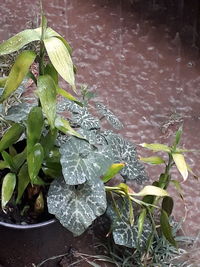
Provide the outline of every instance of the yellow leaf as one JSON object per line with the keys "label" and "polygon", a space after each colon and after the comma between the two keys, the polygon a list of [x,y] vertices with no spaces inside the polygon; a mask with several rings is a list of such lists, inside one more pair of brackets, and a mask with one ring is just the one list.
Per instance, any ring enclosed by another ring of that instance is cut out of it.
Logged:
{"label": "yellow leaf", "polygon": [[186,163],[183,155],[178,153],[172,153],[172,156],[177,168],[181,174],[185,182],[187,180],[188,174],[188,170],[187,165]]}
{"label": "yellow leaf", "polygon": [[160,197],[169,196],[169,195],[166,190],[160,188],[155,186],[149,185],[147,186],[145,186],[141,191],[137,193],[133,193],[132,195],[137,196],[142,196],[151,195]]}
{"label": "yellow leaf", "polygon": [[150,144],[144,143],[143,143],[139,145],[145,148],[149,149],[153,151],[162,151],[170,153],[171,150],[170,147],[169,147],[166,145],[161,144],[157,143]]}
{"label": "yellow leaf", "polygon": [[154,156],[156,157],[153,156],[151,157],[146,157],[148,158],[141,157],[140,160],[144,162],[157,165],[160,164],[165,163],[165,161],[160,157]]}

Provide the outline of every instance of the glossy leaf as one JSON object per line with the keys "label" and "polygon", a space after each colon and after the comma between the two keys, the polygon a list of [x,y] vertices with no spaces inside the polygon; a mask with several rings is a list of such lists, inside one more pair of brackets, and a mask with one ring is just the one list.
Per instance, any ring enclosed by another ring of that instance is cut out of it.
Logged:
{"label": "glossy leaf", "polygon": [[51,62],[55,68],[62,78],[70,84],[75,91],[75,80],[73,67],[73,63],[69,52],[65,45],[60,39],[55,37],[52,37],[44,40],[44,44]]}
{"label": "glossy leaf", "polygon": [[28,154],[27,156],[28,170],[29,175],[32,183],[34,183],[34,180],[37,178],[39,171],[41,168],[44,156],[43,148],[42,148],[41,144],[38,143],[34,145],[32,149]]}
{"label": "glossy leaf", "polygon": [[24,128],[21,124],[15,123],[9,128],[3,136],[1,140],[0,141],[0,152],[1,152],[6,149],[11,145],[15,143],[19,139],[22,134],[24,130]]}
{"label": "glossy leaf", "polygon": [[26,147],[23,152],[22,150],[22,152],[17,154],[17,155],[13,157],[13,162],[16,170],[18,171],[18,169],[22,166],[26,159],[27,154]]}
{"label": "glossy leaf", "polygon": [[35,144],[40,140],[43,127],[44,122],[43,117],[42,111],[41,107],[33,107],[29,113],[27,121],[27,128],[26,126],[27,132],[27,142],[30,147],[31,147]]}
{"label": "glossy leaf", "polygon": [[149,186],[145,186],[141,191],[137,193],[133,193],[132,195],[137,196],[142,196],[151,195],[161,197],[169,196],[167,192],[167,191],[164,190],[158,187],[151,185],[147,185]]}
{"label": "glossy leaf", "polygon": [[183,155],[178,153],[172,153],[172,156],[177,168],[181,174],[185,182],[187,180],[188,176],[188,170],[187,165],[185,161],[185,159]]}
{"label": "glossy leaf", "polygon": [[1,96],[0,101],[1,103],[9,97],[19,86],[22,82],[29,70],[29,68],[34,61],[36,56],[36,54],[32,51],[23,51],[16,59],[16,60],[10,72],[4,88],[3,94]]}
{"label": "glossy leaf", "polygon": [[116,164],[112,164],[103,176],[102,179],[103,182],[105,183],[112,179],[114,177],[116,177],[114,176],[120,172],[120,170],[126,165],[123,163],[114,163]]}
{"label": "glossy leaf", "polygon": [[21,168],[18,175],[18,187],[16,203],[17,204],[19,203],[23,195],[25,190],[30,182],[30,179],[28,171],[28,167],[26,163],[21,167]]}
{"label": "glossy leaf", "polygon": [[140,157],[140,160],[146,163],[148,163],[152,164],[157,165],[165,163],[165,161],[160,157],[155,156],[155,158],[153,155],[152,157],[148,157],[144,158],[145,157]]}
{"label": "glossy leaf", "polygon": [[164,197],[162,203],[162,208],[167,214],[169,216],[171,215],[173,208],[174,205],[173,198],[169,197]]}
{"label": "glossy leaf", "polygon": [[153,151],[162,151],[170,153],[171,150],[170,147],[169,147],[165,145],[156,143],[152,144],[143,143],[139,145],[145,148],[149,149]]}
{"label": "glossy leaf", "polygon": [[160,221],[161,227],[162,232],[165,237],[168,241],[170,243],[174,246],[177,247],[176,241],[175,240],[172,234],[172,229],[169,222],[169,218],[166,211],[162,210],[161,213]]}
{"label": "glossy leaf", "polygon": [[39,28],[35,29],[28,29],[21,32],[17,34],[1,44],[0,45],[0,56],[12,53],[19,50],[20,49],[24,46],[31,42],[40,40],[41,33],[41,29]]}
{"label": "glossy leaf", "polygon": [[44,76],[39,76],[38,81],[38,86],[37,93],[40,99],[41,104],[44,112],[50,125],[51,129],[54,129],[55,125],[54,126],[56,114],[56,97],[57,93],[56,90],[56,86],[53,79],[48,75],[42,75]]}
{"label": "glossy leaf", "polygon": [[2,187],[1,192],[1,205],[2,209],[4,209],[6,205],[10,200],[13,194],[16,184],[16,175],[12,173],[8,173],[3,179]]}
{"label": "glossy leaf", "polygon": [[59,130],[65,134],[67,134],[78,137],[78,138],[85,139],[82,135],[77,132],[71,127],[69,122],[66,120],[60,117],[57,117],[55,121],[55,127]]}
{"label": "glossy leaf", "polygon": [[91,225],[94,220],[105,212],[107,206],[106,195],[103,183],[98,179],[92,182],[87,182],[82,185],[76,186],[67,185],[63,179],[59,179],[54,181],[51,183],[47,198],[48,210],[50,213],[55,215],[62,225],[70,231],[76,236],[80,235]]}
{"label": "glossy leaf", "polygon": [[44,134],[41,138],[41,144],[44,150],[44,158],[51,156],[49,154],[50,152],[53,148],[55,144],[57,136],[57,131],[56,129],[52,131],[50,129],[48,132],[44,137]]}
{"label": "glossy leaf", "polygon": [[5,151],[2,151],[1,156],[2,154],[3,159],[7,164],[9,168],[10,168],[12,172],[16,172],[17,171],[14,164],[12,156],[8,155],[10,154]]}

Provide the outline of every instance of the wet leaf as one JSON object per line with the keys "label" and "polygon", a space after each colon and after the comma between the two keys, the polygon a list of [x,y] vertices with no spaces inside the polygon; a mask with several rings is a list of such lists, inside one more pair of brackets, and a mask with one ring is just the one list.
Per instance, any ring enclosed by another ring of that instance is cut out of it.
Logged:
{"label": "wet leaf", "polygon": [[29,68],[34,61],[36,56],[36,54],[32,51],[23,51],[16,59],[16,60],[10,72],[4,88],[3,94],[1,96],[0,101],[1,103],[5,100],[19,87],[29,70]]}
{"label": "wet leaf", "polygon": [[167,214],[169,217],[171,214],[173,209],[174,203],[172,198],[167,196],[168,197],[164,197],[162,203],[162,208]]}
{"label": "wet leaf", "polygon": [[41,104],[44,112],[50,125],[51,129],[54,129],[55,125],[54,126],[56,114],[56,97],[57,93],[56,90],[56,86],[53,79],[48,75],[42,75],[44,76],[39,76],[38,81],[38,86],[37,93],[40,99]]}
{"label": "wet leaf", "polygon": [[21,168],[18,175],[18,187],[16,203],[17,204],[19,203],[23,195],[25,190],[30,182],[30,178],[29,176],[27,163],[25,163]]}
{"label": "wet leaf", "polygon": [[138,196],[142,196],[151,195],[161,197],[169,196],[167,192],[167,191],[164,190],[158,187],[151,185],[147,185],[149,186],[145,186],[139,193],[134,193],[131,195]]}
{"label": "wet leaf", "polygon": [[29,152],[27,156],[28,170],[29,175],[32,183],[34,183],[34,181],[37,177],[43,161],[44,155],[43,149],[41,145],[42,144],[36,143],[33,147],[31,151]]}
{"label": "wet leaf", "polygon": [[114,177],[116,177],[114,176],[120,172],[120,170],[126,165],[123,163],[114,163],[116,164],[112,164],[103,176],[102,179],[103,182],[105,183],[112,179]]}
{"label": "wet leaf", "polygon": [[1,152],[6,149],[13,144],[18,141],[18,140],[22,134],[24,130],[24,128],[21,124],[15,123],[9,128],[3,136],[0,142],[0,152]]}
{"label": "wet leaf", "polygon": [[144,158],[145,157],[140,157],[140,160],[147,163],[154,164],[156,165],[165,163],[165,161],[160,157],[155,156],[155,158],[153,155],[152,157],[148,157]]}
{"label": "wet leaf", "polygon": [[166,211],[162,210],[161,213],[160,221],[161,227],[162,232],[165,237],[168,241],[170,243],[175,247],[177,247],[176,241],[175,240],[172,234],[172,229],[169,222],[169,218]]}
{"label": "wet leaf", "polygon": [[94,146],[90,145],[87,141],[74,137],[70,137],[60,148],[62,170],[64,178],[67,184],[75,185],[84,183],[89,180],[94,180],[95,178],[99,178],[105,173],[108,168],[113,162],[113,156],[110,150],[109,146],[102,147],[97,150]]}
{"label": "wet leaf", "polygon": [[2,209],[4,209],[6,205],[10,200],[13,194],[16,184],[16,175],[12,173],[8,173],[3,179],[1,194],[1,205]]}
{"label": "wet leaf", "polygon": [[55,121],[55,127],[59,130],[65,134],[67,134],[78,137],[78,138],[85,139],[82,135],[75,131],[70,125],[69,121],[66,120],[60,117],[57,117]]}
{"label": "wet leaf", "polygon": [[28,29],[21,32],[17,34],[1,44],[0,45],[0,56],[12,53],[13,52],[17,51],[29,43],[35,41],[40,41],[41,29],[39,28],[35,29]]}
{"label": "wet leaf", "polygon": [[55,68],[62,78],[70,84],[75,91],[75,80],[73,67],[73,63],[69,52],[62,40],[56,37],[52,37],[44,40],[44,44],[51,62]]}
{"label": "wet leaf", "polygon": [[188,170],[187,165],[185,161],[185,159],[183,155],[178,153],[172,153],[172,156],[177,168],[181,174],[185,182],[187,180],[188,176]]}
{"label": "wet leaf", "polygon": [[30,111],[28,116],[27,123],[27,143],[30,148],[31,149],[33,145],[37,143],[40,140],[44,123],[42,110],[41,107],[33,107]]}
{"label": "wet leaf", "polygon": [[106,195],[103,183],[98,178],[93,181],[84,183],[83,185],[75,186],[68,185],[63,179],[59,179],[52,182],[49,190],[47,200],[48,206],[48,210],[50,213],[55,215],[62,225],[70,231],[76,236],[80,235],[91,225],[94,220],[105,212],[107,206]]}
{"label": "wet leaf", "polygon": [[169,147],[166,145],[161,144],[157,143],[151,144],[143,143],[139,145],[145,148],[149,149],[153,151],[162,151],[170,153],[171,151],[170,147]]}

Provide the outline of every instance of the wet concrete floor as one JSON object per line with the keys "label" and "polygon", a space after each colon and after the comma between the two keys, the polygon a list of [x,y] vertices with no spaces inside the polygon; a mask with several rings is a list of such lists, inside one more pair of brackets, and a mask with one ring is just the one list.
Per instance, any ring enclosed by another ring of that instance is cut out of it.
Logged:
{"label": "wet concrete floor", "polygon": [[[185,148],[200,149],[200,84],[199,37],[199,21],[198,17],[199,7],[198,1],[182,1],[98,0],[50,0],[44,2],[44,11],[48,18],[49,25],[63,35],[73,47],[73,59],[78,69],[77,78],[77,84],[86,84],[98,93],[98,98],[111,108],[125,124],[125,129],[121,132],[136,144],[155,142],[163,142],[167,144],[172,138],[173,132],[184,122],[184,131],[182,143]],[[0,17],[1,28],[0,33],[0,39],[4,40],[23,29],[25,24],[29,27],[38,23],[37,9],[37,1],[25,0],[16,1],[10,0],[1,0]],[[175,215],[177,219],[185,218],[184,227],[186,235],[197,235],[200,229],[200,184],[190,176],[188,180],[183,184],[185,204],[178,197],[175,206]],[[189,153],[188,162],[199,177],[200,175],[199,165],[200,159],[200,153],[193,154]],[[152,180],[158,177],[161,168],[147,167]],[[147,152],[140,149],[140,155],[146,156]],[[175,170],[173,175],[181,179]]]}

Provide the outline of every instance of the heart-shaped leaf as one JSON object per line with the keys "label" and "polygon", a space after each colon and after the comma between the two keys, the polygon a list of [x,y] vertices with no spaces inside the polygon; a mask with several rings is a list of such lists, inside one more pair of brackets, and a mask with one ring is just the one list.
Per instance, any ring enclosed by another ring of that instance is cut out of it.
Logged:
{"label": "heart-shaped leaf", "polygon": [[13,194],[16,184],[16,175],[12,173],[9,173],[4,177],[2,185],[1,198],[1,205],[2,209],[4,209],[6,205],[10,200]]}
{"label": "heart-shaped leaf", "polygon": [[86,141],[74,137],[70,137],[66,142],[60,149],[62,170],[64,178],[67,184],[75,185],[84,183],[88,180],[92,180],[104,174],[108,168],[113,162],[113,157],[112,152],[108,146],[103,147],[98,149],[91,145]]}
{"label": "heart-shaped leaf", "polygon": [[3,94],[1,96],[0,101],[1,103],[11,95],[19,86],[22,82],[29,70],[29,68],[34,61],[36,56],[36,54],[32,51],[23,51],[16,59],[16,60],[10,72],[4,88]]}
{"label": "heart-shaped leaf", "polygon": [[21,103],[18,105],[13,106],[7,110],[7,115],[3,117],[8,121],[19,122],[17,123],[25,121],[30,111],[33,106],[29,103],[27,103],[23,102],[25,103]]}
{"label": "heart-shaped leaf", "polygon": [[67,185],[63,179],[61,180],[56,180],[52,182],[49,190],[47,199],[48,207],[48,211],[52,214],[54,214],[61,224],[74,234],[76,236],[81,235],[92,223],[96,218],[104,213],[106,209],[107,203],[106,199],[106,195],[103,183],[98,179],[92,182],[87,182],[83,185],[75,186]]}
{"label": "heart-shaped leaf", "polygon": [[75,91],[75,80],[73,67],[73,63],[69,52],[64,43],[59,38],[55,37],[54,37],[49,38],[44,40],[44,44],[51,62],[55,68],[62,78],[70,84]]}
{"label": "heart-shaped leaf", "polygon": [[37,93],[40,99],[41,104],[44,112],[50,125],[51,129],[54,129],[55,125],[54,125],[56,114],[56,94],[57,96],[56,86],[54,80],[48,75],[42,75],[44,76],[39,76],[38,81],[38,86]]}
{"label": "heart-shaped leaf", "polygon": [[73,114],[72,121],[76,124],[80,126],[82,128],[88,130],[92,129],[96,129],[100,128],[100,121],[96,118],[91,115],[88,111],[87,108],[82,108],[79,113]]}
{"label": "heart-shaped leaf", "polygon": [[6,149],[11,145],[13,144],[19,139],[22,134],[24,130],[24,127],[20,124],[16,123],[12,125],[6,132],[3,136],[0,142],[0,152],[1,152]]}

